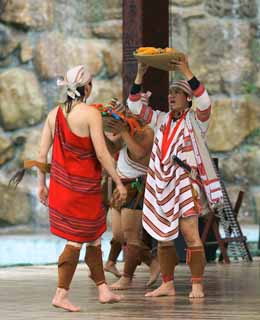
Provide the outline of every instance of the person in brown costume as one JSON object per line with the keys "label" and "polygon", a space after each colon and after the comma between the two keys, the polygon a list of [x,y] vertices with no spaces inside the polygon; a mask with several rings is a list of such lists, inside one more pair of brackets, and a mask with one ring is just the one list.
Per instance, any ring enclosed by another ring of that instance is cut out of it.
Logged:
{"label": "person in brown costume", "polygon": [[46,165],[48,152],[53,144],[50,184],[49,190],[46,184],[44,170],[38,170],[38,196],[41,202],[49,207],[51,232],[60,237],[64,238],[68,241],[58,261],[58,283],[56,292],[52,301],[53,306],[70,311],[79,311],[79,308],[70,302],[68,295],[71,282],[79,260],[80,251],[83,243],[87,242],[85,261],[91,271],[91,277],[97,286],[100,303],[119,302],[123,296],[116,295],[109,289],[105,279],[102,260],[101,241],[101,236],[106,229],[105,212],[102,204],[101,183],[101,164],[115,181],[119,203],[126,199],[127,192],[114,168],[114,162],[107,149],[103,133],[102,118],[99,111],[85,103],[92,90],[92,78],[84,66],[78,66],[69,70],[64,80],[59,80],[56,84],[66,86],[67,92],[67,100],[65,104],[57,107],[48,114],[42,133],[38,162]]}
{"label": "person in brown costume", "polygon": [[[152,257],[151,250],[143,241],[142,222],[142,207],[145,178],[153,140],[153,130],[148,126],[141,124],[140,129],[131,134],[128,126],[126,122],[118,121],[113,120],[110,124],[110,131],[114,132],[123,143],[119,152],[119,156],[117,162],[117,171],[128,191],[128,196],[126,202],[123,206],[118,205],[116,200],[117,194],[117,190],[114,191],[111,202],[112,230],[113,234],[112,247],[108,262],[105,267],[110,271],[112,266],[115,275],[119,274],[118,270],[114,267],[117,256],[120,251],[120,245],[126,244],[124,269],[123,274],[118,281],[111,286],[112,289],[121,290],[129,288],[136,268],[142,261],[149,265],[151,274],[148,283],[149,286],[156,281],[159,273],[159,265],[156,258]],[[127,117],[135,117],[128,112]]]}
{"label": "person in brown costume", "polygon": [[116,265],[117,263],[118,258],[123,248],[123,247],[120,241],[115,240],[117,239],[112,238],[110,242],[110,249],[108,258],[104,266],[104,271],[109,272],[113,274],[117,277],[120,278],[122,275],[120,271],[118,270]]}
{"label": "person in brown costume", "polygon": [[[142,239],[141,262],[150,267],[150,277],[146,285],[148,287],[152,286],[158,278],[159,274],[159,266],[157,262],[157,242],[152,240],[151,238],[143,228],[141,233],[143,234]],[[108,258],[104,266],[104,270],[113,274],[119,278],[122,276],[121,272],[117,269],[116,264],[117,264],[117,260],[122,250],[126,250],[127,246],[121,244],[121,242],[116,240],[117,239],[112,238],[110,242],[110,249]]]}

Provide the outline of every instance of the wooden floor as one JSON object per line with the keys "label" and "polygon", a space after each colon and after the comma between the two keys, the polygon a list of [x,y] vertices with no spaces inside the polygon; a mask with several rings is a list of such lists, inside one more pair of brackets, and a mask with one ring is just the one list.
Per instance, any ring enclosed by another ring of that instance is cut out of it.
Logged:
{"label": "wooden floor", "polygon": [[[69,313],[52,307],[50,303],[56,284],[56,266],[21,267],[0,269],[0,320],[21,319],[27,320],[56,319],[87,319],[91,320],[122,319],[133,319],[137,320],[142,319],[188,320],[232,319],[236,320],[245,319],[251,320],[260,319],[260,260],[252,263],[236,263],[228,265],[214,264],[207,265],[205,277],[205,289],[207,297],[202,300],[196,300],[192,301],[188,299],[189,285],[189,272],[186,265],[179,265],[176,271],[176,285],[177,297],[144,298],[145,291],[144,286],[148,276],[146,267],[139,267],[131,290],[125,291],[125,301],[118,304],[108,305],[102,305],[97,302],[97,293],[95,287],[87,276],[87,271],[85,265],[81,264],[77,270],[73,284],[71,294],[72,301],[82,307],[81,313]],[[108,282],[112,283],[114,279],[112,275],[108,275]],[[156,286],[161,282],[157,281]]]}

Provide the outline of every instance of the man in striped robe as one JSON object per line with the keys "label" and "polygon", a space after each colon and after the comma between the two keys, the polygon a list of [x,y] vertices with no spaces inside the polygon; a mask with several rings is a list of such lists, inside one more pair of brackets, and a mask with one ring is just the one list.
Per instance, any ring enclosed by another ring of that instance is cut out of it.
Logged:
{"label": "man in striped robe", "polygon": [[[219,182],[213,172],[211,177],[208,170],[210,159],[207,158],[208,162],[206,166],[204,161],[205,145],[202,141],[208,127],[211,108],[210,100],[206,90],[193,74],[189,67],[187,57],[179,61],[172,60],[171,65],[183,74],[186,80],[176,81],[171,85],[168,98],[170,111],[167,113],[153,110],[146,103],[146,96],[141,91],[141,86],[147,66],[139,62],[137,75],[128,100],[128,107],[133,113],[137,114],[153,127],[156,133],[150,160],[146,184],[143,212],[143,226],[148,233],[158,241],[158,255],[163,281],[160,287],[145,295],[154,297],[166,295],[175,295],[174,282],[174,270],[178,260],[173,240],[178,237],[179,228],[183,235],[187,246],[187,263],[190,267],[192,279],[192,288],[189,298],[199,298],[204,296],[202,280],[205,264],[205,255],[198,228],[198,218],[207,202],[215,204],[222,200]],[[174,155],[192,168],[192,175],[174,161]],[[192,97],[196,97],[197,107],[195,113],[191,110]],[[208,201],[204,201],[206,196]]]}

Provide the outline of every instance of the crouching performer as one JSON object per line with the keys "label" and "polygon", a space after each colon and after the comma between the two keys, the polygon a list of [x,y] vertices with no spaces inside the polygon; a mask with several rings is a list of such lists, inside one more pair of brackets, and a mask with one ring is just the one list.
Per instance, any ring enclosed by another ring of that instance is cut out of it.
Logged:
{"label": "crouching performer", "polygon": [[142,212],[144,192],[144,188],[148,164],[153,143],[153,130],[135,119],[134,115],[128,112],[125,116],[127,120],[137,124],[135,130],[131,130],[126,121],[111,120],[107,125],[109,131],[114,133],[122,142],[117,162],[117,171],[122,181],[127,189],[127,198],[123,206],[117,202],[118,194],[117,188],[113,193],[110,212],[112,219],[112,228],[113,236],[112,249],[109,259],[110,264],[115,261],[120,250],[120,246],[115,247],[116,243],[126,244],[124,269],[123,274],[118,281],[110,286],[112,289],[119,290],[129,289],[133,276],[137,266],[143,261],[150,266],[150,278],[147,285],[150,285],[155,282],[159,274],[159,265],[156,257],[152,257],[151,249],[143,242],[142,221]]}
{"label": "crouching performer", "polygon": [[[150,108],[142,105],[141,92],[141,85],[147,66],[143,64],[139,64],[136,78],[128,102],[128,106],[132,112],[149,121],[152,127],[157,128],[149,165],[146,183],[143,212],[143,226],[148,233],[158,241],[158,255],[163,281],[160,287],[145,295],[149,297],[156,297],[166,295],[175,295],[174,280],[174,272],[178,259],[173,240],[178,237],[179,229],[182,233],[187,246],[187,252],[186,261],[190,268],[191,274],[192,289],[189,295],[190,298],[198,298],[204,296],[202,280],[206,261],[203,245],[200,238],[198,227],[198,218],[207,202],[212,206],[221,204],[223,198],[219,181],[216,175],[207,149],[203,138],[208,128],[211,108],[210,100],[206,90],[193,74],[188,65],[187,56],[180,61],[172,60],[172,66],[181,72],[186,79],[174,82],[170,87],[168,99],[169,103],[169,112],[154,111]],[[197,107],[195,112],[191,110],[193,96],[197,101]]]}
{"label": "crouching performer", "polygon": [[[41,202],[49,207],[50,230],[53,234],[68,241],[58,260],[58,283],[56,292],[52,301],[53,306],[70,311],[79,311],[80,308],[71,303],[68,298],[68,294],[73,276],[79,260],[80,251],[83,243],[88,243],[85,257],[85,261],[91,272],[91,277],[97,286],[100,303],[119,302],[123,296],[116,295],[111,291],[106,283],[103,268],[101,246],[101,235],[106,231],[106,217],[102,202],[101,185],[101,164],[112,177],[116,185],[118,193],[118,201],[124,201],[126,197],[126,190],[115,170],[113,160],[107,149],[103,133],[101,112],[85,103],[92,90],[92,78],[84,66],[77,66],[68,71],[64,80],[58,80],[57,84],[67,87],[67,101],[54,109],[48,114],[42,133],[38,162],[26,162],[29,166],[34,164],[38,165],[38,196]],[[48,189],[45,179],[47,156],[52,145],[53,147],[50,174],[50,184]]]}

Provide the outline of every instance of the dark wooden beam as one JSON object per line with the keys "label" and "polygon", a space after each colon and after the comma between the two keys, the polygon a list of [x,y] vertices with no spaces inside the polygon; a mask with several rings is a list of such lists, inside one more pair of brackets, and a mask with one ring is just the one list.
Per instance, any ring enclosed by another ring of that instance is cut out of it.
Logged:
{"label": "dark wooden beam", "polygon": [[[167,0],[161,1],[159,6],[157,1],[145,0],[124,0],[123,3],[123,90],[124,102],[128,95],[136,73],[137,62],[132,53],[140,46],[150,46],[163,48],[168,46],[169,32],[169,1]],[[151,104],[154,108],[161,110],[168,111],[168,101],[167,101],[169,82],[169,77],[168,72],[150,68],[147,73],[144,80],[144,91],[148,90],[152,91]]]}

